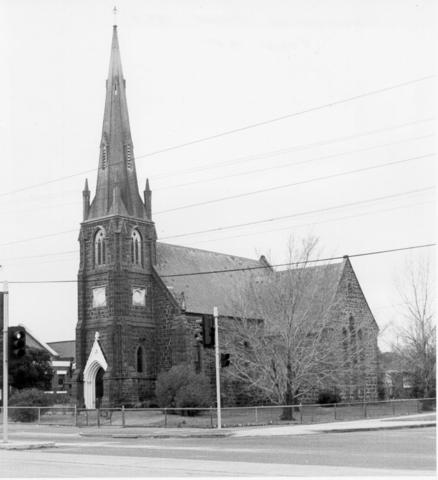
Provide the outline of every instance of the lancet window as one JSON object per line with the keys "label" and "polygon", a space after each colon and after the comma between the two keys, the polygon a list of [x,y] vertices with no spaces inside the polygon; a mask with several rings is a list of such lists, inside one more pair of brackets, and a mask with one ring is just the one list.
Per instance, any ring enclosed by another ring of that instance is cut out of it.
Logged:
{"label": "lancet window", "polygon": [[131,235],[131,262],[136,265],[142,265],[142,253],[141,238],[140,233],[136,230],[134,229]]}
{"label": "lancet window", "polygon": [[138,373],[143,373],[145,370],[145,366],[144,362],[145,362],[144,350],[142,346],[140,346],[137,348],[136,355],[136,369]]}
{"label": "lancet window", "polygon": [[95,235],[94,240],[95,263],[96,266],[102,265],[106,263],[106,243],[105,232],[103,228],[99,228]]}

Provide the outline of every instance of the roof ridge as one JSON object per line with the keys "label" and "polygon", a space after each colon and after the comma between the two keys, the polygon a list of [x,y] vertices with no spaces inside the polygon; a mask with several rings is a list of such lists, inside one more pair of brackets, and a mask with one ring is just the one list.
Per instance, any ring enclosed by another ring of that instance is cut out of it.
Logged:
{"label": "roof ridge", "polygon": [[257,259],[250,258],[232,254],[219,252],[215,251],[197,248],[193,247],[189,247],[163,242],[157,241],[157,244],[180,248],[182,249],[193,250],[201,252],[211,253],[217,255],[219,255],[227,257],[233,257],[237,259],[240,259],[258,263],[259,265],[260,263],[261,262]]}
{"label": "roof ridge", "polygon": [[57,343],[61,343],[74,342],[77,340],[73,339],[71,340],[65,340],[53,341],[45,342],[48,344]]}

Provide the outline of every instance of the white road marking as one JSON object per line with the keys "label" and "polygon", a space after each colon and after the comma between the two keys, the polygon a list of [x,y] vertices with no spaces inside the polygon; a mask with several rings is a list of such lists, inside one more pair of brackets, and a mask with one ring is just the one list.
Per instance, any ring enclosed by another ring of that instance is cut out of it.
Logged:
{"label": "white road marking", "polygon": [[280,475],[293,476],[303,475],[310,476],[385,476],[416,475],[431,476],[436,474],[433,470],[408,470],[385,468],[365,468],[338,466],[316,465],[300,465],[265,463],[240,462],[192,459],[184,459],[145,457],[134,457],[86,455],[60,453],[55,455],[52,453],[29,451],[23,456],[23,452],[10,452],[0,451],[1,476],[10,477],[37,476],[41,477],[54,476],[84,476],[91,477],[172,476],[194,475],[209,476],[215,475],[224,476],[276,476]]}

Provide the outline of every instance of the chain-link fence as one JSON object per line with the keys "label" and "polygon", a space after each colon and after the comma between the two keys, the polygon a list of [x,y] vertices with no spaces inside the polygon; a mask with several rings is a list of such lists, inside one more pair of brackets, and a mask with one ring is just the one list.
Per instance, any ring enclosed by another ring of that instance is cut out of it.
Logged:
{"label": "chain-link fence", "polygon": [[[205,408],[123,408],[82,409],[74,407],[43,407],[9,406],[9,419],[13,422],[23,422],[44,425],[54,425],[83,427],[90,426],[104,427],[109,426],[132,427],[186,427],[213,428],[217,427],[217,413],[215,407]],[[436,408],[436,398],[428,398],[366,402],[353,402],[330,404],[309,404],[286,406],[226,407],[221,409],[222,427],[248,426],[254,425],[322,423],[372,418],[399,416],[427,412],[434,412]]]}

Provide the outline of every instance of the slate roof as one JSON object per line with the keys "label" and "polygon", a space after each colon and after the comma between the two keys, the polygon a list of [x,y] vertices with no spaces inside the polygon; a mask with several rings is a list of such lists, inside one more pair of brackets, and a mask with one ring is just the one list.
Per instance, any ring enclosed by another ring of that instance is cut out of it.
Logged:
{"label": "slate roof", "polygon": [[74,358],[75,356],[75,340],[71,340],[69,341],[48,342],[48,345],[59,354],[60,357],[67,358]]}
{"label": "slate roof", "polygon": [[[214,306],[218,307],[220,315],[231,316],[236,314],[232,309],[233,300],[252,275],[262,281],[266,278],[270,271],[264,268],[258,269],[253,268],[267,265],[263,261],[203,250],[157,242],[157,263],[156,270],[175,298],[179,301],[183,292],[187,312],[205,314],[211,314]],[[327,298],[333,299],[342,273],[345,262],[340,262],[323,266],[306,267],[305,271],[314,278],[319,278],[324,284],[312,298],[312,304],[311,308],[316,314],[322,301],[326,302]],[[201,272],[219,270],[229,270],[249,267],[251,270],[214,274],[173,277],[165,277],[165,275],[193,272]],[[287,271],[277,272],[278,276],[285,275]],[[293,274],[297,274],[303,269],[294,269]],[[318,301],[321,296],[321,302]]]}
{"label": "slate roof", "polygon": [[[265,264],[257,260],[198,249],[157,242],[157,264],[156,269],[166,286],[170,287],[171,292],[179,301],[182,291],[184,295],[187,312],[206,314],[212,314],[214,305],[218,307],[219,315],[233,316],[230,306],[231,301],[235,296],[236,291],[244,284],[249,275],[248,271],[242,271],[214,274],[163,278],[164,275],[171,274],[217,270],[224,270],[259,267]],[[261,276],[265,273],[265,269],[251,270],[251,272],[260,272]]]}

